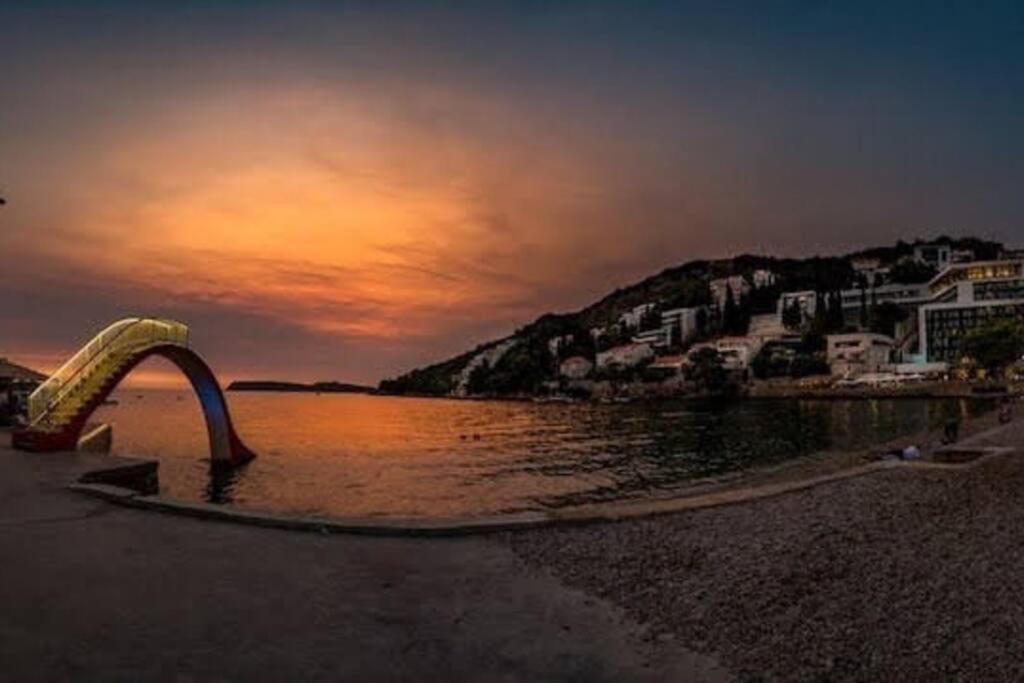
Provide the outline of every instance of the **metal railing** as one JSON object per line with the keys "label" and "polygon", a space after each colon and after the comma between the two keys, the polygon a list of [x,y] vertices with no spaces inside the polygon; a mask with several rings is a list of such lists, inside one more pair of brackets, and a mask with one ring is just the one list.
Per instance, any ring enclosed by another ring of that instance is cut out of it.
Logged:
{"label": "metal railing", "polygon": [[188,326],[176,321],[154,318],[128,318],[113,323],[94,337],[30,395],[28,401],[28,420],[34,423],[71,393],[82,378],[87,377],[105,361],[115,354],[130,354],[158,344],[168,343],[188,347]]}

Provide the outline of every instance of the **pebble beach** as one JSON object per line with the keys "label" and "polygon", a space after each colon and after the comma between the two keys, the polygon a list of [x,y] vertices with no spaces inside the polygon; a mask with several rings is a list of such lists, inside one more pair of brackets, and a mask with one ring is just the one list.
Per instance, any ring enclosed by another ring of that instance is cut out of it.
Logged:
{"label": "pebble beach", "polygon": [[[1024,459],[1012,452],[960,471],[892,469],[750,503],[608,524],[542,529],[508,534],[505,539],[525,561],[570,585],[616,604],[648,629],[648,638],[674,643],[716,658],[742,680],[982,680],[1003,681],[1024,679]],[[1017,446],[1024,438],[1024,420],[993,428],[991,418],[968,429],[967,444]]]}

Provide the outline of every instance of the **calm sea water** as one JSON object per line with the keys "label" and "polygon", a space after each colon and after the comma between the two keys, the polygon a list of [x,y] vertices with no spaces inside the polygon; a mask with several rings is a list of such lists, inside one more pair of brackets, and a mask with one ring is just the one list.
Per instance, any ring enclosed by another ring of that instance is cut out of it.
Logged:
{"label": "calm sea water", "polygon": [[670,494],[700,478],[772,463],[817,451],[857,450],[940,423],[949,410],[974,411],[969,404],[919,400],[881,401],[825,401],[769,400],[714,404],[691,401],[607,405],[461,401],[343,395],[230,393],[228,397],[239,434],[260,457],[233,476],[210,479],[205,428],[197,401],[189,391],[120,391],[115,394],[118,405],[101,407],[95,419],[113,423],[115,453],[159,458],[162,493],[178,498],[233,503],[241,506],[320,514],[370,516],[460,516],[565,507]]}

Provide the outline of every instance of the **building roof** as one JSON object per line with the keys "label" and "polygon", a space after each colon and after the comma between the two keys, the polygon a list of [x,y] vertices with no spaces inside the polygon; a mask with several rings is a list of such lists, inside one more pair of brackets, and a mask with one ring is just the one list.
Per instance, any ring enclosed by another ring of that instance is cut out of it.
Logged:
{"label": "building roof", "polygon": [[895,340],[891,337],[887,335],[871,332],[852,332],[848,333],[843,333],[826,335],[826,340],[838,340],[867,339],[874,341],[884,342],[888,344],[895,344]]}
{"label": "building roof", "polygon": [[47,376],[29,368],[12,363],[5,358],[0,358],[0,379],[5,379],[24,380],[41,382],[46,380]]}
{"label": "building roof", "polygon": [[684,355],[669,355],[656,358],[655,361],[648,367],[655,368],[676,368],[688,363],[688,356]]}
{"label": "building roof", "polygon": [[613,347],[600,353],[616,353],[640,348],[641,347],[646,350],[650,350],[650,345],[642,342],[632,342]]}

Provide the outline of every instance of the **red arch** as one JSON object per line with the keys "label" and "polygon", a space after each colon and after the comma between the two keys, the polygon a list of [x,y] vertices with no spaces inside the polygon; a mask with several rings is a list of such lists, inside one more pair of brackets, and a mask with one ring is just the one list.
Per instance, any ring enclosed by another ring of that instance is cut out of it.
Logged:
{"label": "red arch", "polygon": [[96,408],[105,401],[120,382],[142,361],[154,355],[166,358],[175,364],[189,380],[200,402],[206,423],[210,446],[211,461],[214,466],[238,466],[253,459],[256,455],[243,444],[234,429],[223,393],[211,369],[198,355],[186,347],[170,344],[163,344],[150,347],[135,354],[116,372],[107,379],[89,402],[69,422],[60,432],[49,432],[34,430],[30,427],[16,430],[11,438],[13,447],[36,452],[66,450],[74,449],[89,418]]}

